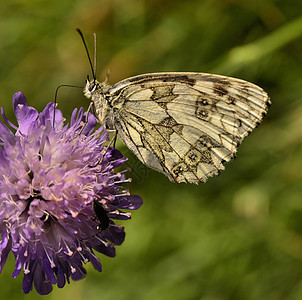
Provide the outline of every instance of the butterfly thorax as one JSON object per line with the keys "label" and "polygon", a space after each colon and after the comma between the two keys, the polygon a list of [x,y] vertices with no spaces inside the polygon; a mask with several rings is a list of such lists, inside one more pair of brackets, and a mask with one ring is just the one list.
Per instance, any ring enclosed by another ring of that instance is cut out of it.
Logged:
{"label": "butterfly thorax", "polygon": [[111,87],[107,82],[101,82],[101,83],[96,80],[90,80],[92,81],[87,80],[84,89],[84,95],[93,102],[92,111],[95,116],[102,125],[107,129],[111,130],[115,130],[114,122],[113,117],[114,117],[113,112],[113,108],[110,102],[109,91]]}

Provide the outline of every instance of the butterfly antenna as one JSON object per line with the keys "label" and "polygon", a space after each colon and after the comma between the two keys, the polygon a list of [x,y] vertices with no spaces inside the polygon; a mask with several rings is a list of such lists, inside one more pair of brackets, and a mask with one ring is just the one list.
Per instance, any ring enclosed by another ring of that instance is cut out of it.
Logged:
{"label": "butterfly antenna", "polygon": [[[88,57],[89,63],[92,71],[93,79],[96,80],[95,70],[93,66],[92,61],[90,57],[90,56],[86,42],[84,37],[80,29],[76,28],[78,29],[76,29],[77,31],[80,35],[82,39],[86,52],[86,53]],[[96,47],[96,42],[95,44],[95,49]]]}
{"label": "butterfly antenna", "polygon": [[93,67],[94,71],[94,78],[96,78],[97,61],[97,46],[96,33],[92,34],[94,35],[94,67],[93,65],[94,69]]}
{"label": "butterfly antenna", "polygon": [[53,129],[55,126],[55,112],[57,104],[57,97],[59,89],[63,87],[67,87],[80,88],[84,88],[81,86],[72,85],[62,84],[64,85],[59,85],[56,89],[55,93],[54,104],[53,119]]}

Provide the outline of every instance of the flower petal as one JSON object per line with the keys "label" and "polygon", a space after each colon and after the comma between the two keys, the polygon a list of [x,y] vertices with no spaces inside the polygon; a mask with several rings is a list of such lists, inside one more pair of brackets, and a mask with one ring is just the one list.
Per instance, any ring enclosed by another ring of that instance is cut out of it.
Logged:
{"label": "flower petal", "polygon": [[1,107],[1,114],[3,118],[8,125],[16,130],[18,129],[13,123],[8,120],[4,112],[3,107]]}
{"label": "flower petal", "polygon": [[4,142],[11,143],[9,144],[14,145],[16,139],[13,133],[0,121],[0,140],[2,140]]}
{"label": "flower petal", "polygon": [[30,124],[35,121],[38,115],[38,112],[32,107],[28,107],[26,99],[22,92],[18,92],[13,95],[13,106],[15,115],[20,128],[20,132],[21,132],[25,134],[27,133],[27,129]]}
{"label": "flower petal", "polygon": [[8,237],[7,232],[7,231],[3,231],[5,232],[2,232],[2,240],[0,244],[0,254],[1,252],[0,260],[0,274],[6,261],[9,253],[10,253],[12,246],[12,242],[10,238]]}
{"label": "flower petal", "polygon": [[35,269],[33,278],[34,284],[34,286],[36,290],[40,295],[44,295],[48,294],[53,290],[51,282],[48,278],[46,274],[39,263],[38,263]]}
{"label": "flower petal", "polygon": [[131,195],[120,198],[116,198],[112,203],[122,209],[136,210],[141,207],[141,206],[143,203],[142,198],[136,195]]}
{"label": "flower petal", "polygon": [[[89,113],[87,123],[86,123],[84,128],[82,132],[83,134],[87,136],[91,134],[91,133],[94,129],[97,123],[97,121],[93,114]],[[85,122],[86,120],[86,114],[85,112],[83,121]]]}

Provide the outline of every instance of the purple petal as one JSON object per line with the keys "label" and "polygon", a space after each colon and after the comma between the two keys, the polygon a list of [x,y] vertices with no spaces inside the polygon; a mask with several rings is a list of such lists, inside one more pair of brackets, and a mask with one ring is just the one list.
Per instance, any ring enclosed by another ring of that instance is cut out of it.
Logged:
{"label": "purple petal", "polygon": [[104,237],[110,241],[114,244],[117,245],[121,245],[123,242],[125,238],[125,236],[124,227],[111,227],[110,230],[106,230],[104,233]]}
{"label": "purple petal", "polygon": [[[109,244],[107,247],[102,243],[94,246],[93,245],[93,249],[94,249],[99,252],[109,257],[115,257],[116,255],[116,251],[114,247]],[[94,268],[98,270],[95,264],[94,260],[90,259],[94,267]]]}
{"label": "purple petal", "polygon": [[11,143],[9,144],[14,145],[16,139],[14,134],[0,121],[0,140],[2,140],[4,142]]}
{"label": "purple petal", "polygon": [[56,284],[57,281],[52,269],[51,268],[51,267],[48,260],[44,259],[43,260],[43,265],[42,269],[46,276],[51,284]]}
{"label": "purple petal", "polygon": [[30,274],[25,274],[22,281],[22,289],[23,293],[28,294],[32,289],[32,285],[33,277],[34,273],[32,272],[28,273]]}
{"label": "purple petal", "polygon": [[100,272],[102,272],[102,266],[99,260],[99,259],[90,253],[87,253],[90,259],[89,260],[92,264],[95,269]]}
{"label": "purple petal", "polygon": [[13,123],[9,121],[5,115],[3,108],[2,106],[1,109],[1,114],[3,118],[8,125],[16,130],[18,129]]}
{"label": "purple petal", "polygon": [[86,273],[87,274],[85,269],[81,266],[83,265],[77,265],[77,264],[72,266],[75,270],[73,274],[72,272],[71,279],[75,281],[83,279],[83,278],[86,277]]}
{"label": "purple petal", "polygon": [[28,107],[26,99],[22,92],[19,91],[13,95],[13,106],[15,115],[18,122],[23,119],[24,114],[27,110]]}
{"label": "purple petal", "polygon": [[77,108],[75,108],[72,113],[71,118],[70,125],[71,127],[75,125],[77,121]]}
{"label": "purple petal", "polygon": [[117,198],[112,203],[122,209],[136,210],[141,207],[141,206],[143,203],[142,198],[136,195],[131,195],[120,198],[121,199]]}
{"label": "purple petal", "polygon": [[66,281],[64,271],[63,273],[62,268],[58,268],[56,273],[57,279],[57,285],[59,288],[63,288],[65,285]]}
{"label": "purple petal", "polygon": [[[93,114],[89,113],[87,123],[85,124],[84,122],[85,126],[82,132],[82,133],[87,136],[91,134],[91,133],[94,129],[97,123],[97,121]],[[86,120],[86,112],[83,117],[83,120],[81,121],[85,122]]]}
{"label": "purple petal", "polygon": [[23,128],[22,128],[21,132],[26,133],[29,125],[37,119],[38,113],[33,107],[28,107],[26,99],[22,92],[18,92],[13,95],[13,105],[14,111],[19,127],[25,127]]}
{"label": "purple petal", "polygon": [[[41,124],[42,125],[46,125],[49,121],[52,126],[53,121],[54,105],[55,104],[51,102],[49,103],[48,103],[44,109],[39,115],[39,120]],[[62,120],[55,120],[56,124],[57,123]],[[56,114],[55,118],[59,117],[60,116]],[[60,111],[58,110],[56,110],[56,113]]]}
{"label": "purple petal", "polygon": [[[53,127],[58,128],[62,128],[63,122],[63,116],[61,111],[57,109],[55,111],[55,126]],[[51,122],[53,122],[53,116],[51,119]]]}
{"label": "purple petal", "polygon": [[123,158],[123,156],[120,151],[112,147],[109,147],[109,148],[105,155],[105,158],[108,159],[113,167],[114,168],[118,167],[119,166],[124,163],[127,159],[125,158]]}
{"label": "purple petal", "polygon": [[0,246],[1,251],[0,262],[0,274],[6,261],[9,253],[10,253],[12,247],[12,243],[11,239],[7,237],[7,232],[5,231],[6,232],[2,232],[2,240]]}
{"label": "purple petal", "polygon": [[24,275],[22,283],[22,290],[25,294],[29,293],[32,290],[33,286],[32,288],[33,279],[35,272],[36,267],[38,263],[37,261],[32,261],[29,268],[30,272],[25,274]]}
{"label": "purple petal", "polygon": [[53,290],[52,285],[50,281],[47,277],[47,276],[44,272],[40,264],[38,263],[35,269],[33,278],[34,284],[34,286],[36,290],[40,295],[44,295],[48,294]]}

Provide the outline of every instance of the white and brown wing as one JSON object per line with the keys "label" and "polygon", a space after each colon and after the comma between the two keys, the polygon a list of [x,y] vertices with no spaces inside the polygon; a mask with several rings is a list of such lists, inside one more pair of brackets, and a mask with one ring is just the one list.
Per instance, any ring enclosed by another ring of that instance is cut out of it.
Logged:
{"label": "white and brown wing", "polygon": [[114,85],[109,91],[112,106],[116,108],[115,118],[114,122],[119,135],[128,148],[132,150],[144,164],[166,175],[170,180],[178,183],[183,182],[190,182],[195,183],[204,182],[211,176],[224,169],[223,164],[235,156],[237,148],[242,141],[261,121],[267,112],[270,102],[268,95],[259,87],[251,83],[239,79],[223,76],[201,73],[151,73],[128,78]]}

